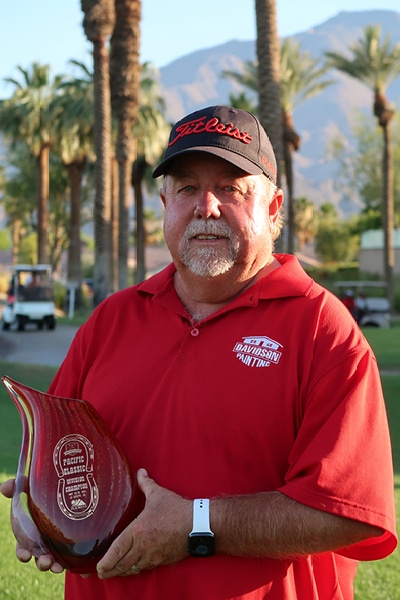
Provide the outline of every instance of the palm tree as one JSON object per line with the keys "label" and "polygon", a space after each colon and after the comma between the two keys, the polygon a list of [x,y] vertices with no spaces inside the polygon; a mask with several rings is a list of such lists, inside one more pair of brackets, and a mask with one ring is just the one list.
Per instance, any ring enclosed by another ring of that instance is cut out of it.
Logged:
{"label": "palm tree", "polygon": [[[13,246],[13,263],[17,261],[24,239],[30,238],[32,233],[36,232],[35,166],[29,149],[25,143],[17,143],[14,148],[8,152],[8,172],[3,201],[12,234]],[[49,214],[48,237],[49,262],[56,270],[62,252],[65,248],[67,239],[66,232],[67,205],[66,194],[68,183],[64,169],[55,154],[51,152],[50,161]],[[36,261],[36,252],[29,252],[29,259],[20,257],[25,262]]]}
{"label": "palm tree", "polygon": [[82,273],[81,260],[81,201],[82,177],[88,160],[94,161],[93,141],[94,127],[93,94],[93,73],[81,62],[73,60],[69,62],[79,69],[80,73],[79,77],[67,79],[60,84],[57,95],[53,103],[53,109],[57,130],[55,149],[68,172],[70,195],[70,219],[68,231],[69,240],[67,270],[67,280],[70,286],[74,286],[77,290],[76,301],[79,306]]}
{"label": "palm tree", "polygon": [[165,118],[165,103],[162,97],[158,79],[158,74],[149,63],[145,63],[142,68],[142,74],[140,86],[140,102],[138,114],[133,130],[137,143],[137,157],[133,165],[132,176],[132,182],[134,191],[136,219],[136,268],[135,281],[139,282],[144,280],[146,276],[145,255],[146,236],[144,218],[143,181],[146,181],[146,186],[150,189],[154,189],[154,181],[151,176],[150,168],[153,163],[160,159],[163,151],[167,145],[170,127]]}
{"label": "palm tree", "polygon": [[281,100],[280,71],[280,49],[277,28],[277,19],[276,0],[255,0],[257,37],[256,48],[258,67],[258,80],[259,118],[270,138],[276,156],[278,168],[278,185],[280,186],[281,177],[282,143]]}
{"label": "palm tree", "polygon": [[299,250],[302,250],[304,246],[313,240],[318,229],[318,225],[313,203],[304,197],[302,197],[295,200],[296,207],[295,208],[295,227]]}
{"label": "palm tree", "polygon": [[348,58],[338,53],[330,52],[326,53],[328,65],[362,82],[372,91],[374,96],[373,113],[382,129],[383,139],[382,174],[382,217],[384,233],[384,270],[388,299],[392,308],[394,304],[394,258],[393,235],[394,220],[393,195],[393,161],[391,144],[390,125],[394,115],[394,110],[389,104],[385,91],[400,72],[400,42],[392,46],[389,34],[381,42],[381,29],[379,25],[364,27],[364,36],[349,48],[352,55]]}
{"label": "palm tree", "polygon": [[31,229],[30,218],[32,211],[32,207],[36,205],[35,188],[35,166],[32,161],[32,157],[26,145],[22,143],[16,143],[8,154],[7,159],[9,172],[4,184],[4,193],[2,198],[2,202],[7,216],[7,223],[10,228],[12,241],[12,264],[16,264],[19,260],[20,246],[23,236]]}
{"label": "palm tree", "polygon": [[327,65],[319,66],[319,61],[313,58],[309,52],[302,52],[299,43],[287,38],[282,42],[280,59],[281,77],[282,124],[283,132],[283,151],[287,189],[287,202],[288,210],[287,214],[288,252],[294,254],[294,242],[296,233],[295,220],[295,210],[293,164],[293,152],[299,150],[301,141],[299,134],[294,130],[293,111],[303,102],[319,93],[333,82],[321,79],[328,69]]}
{"label": "palm tree", "polygon": [[53,120],[49,108],[56,87],[62,78],[56,77],[53,82],[49,82],[49,66],[32,63],[30,70],[17,66],[23,81],[13,78],[5,79],[15,87],[14,93],[10,99],[1,101],[0,108],[0,129],[13,144],[20,142],[25,142],[36,161],[37,178],[36,182],[37,198],[37,234],[38,238],[37,259],[39,263],[47,263],[49,259],[48,235],[49,213],[49,158],[53,132]]}
{"label": "palm tree", "polygon": [[111,40],[110,69],[111,96],[112,108],[118,124],[118,130],[116,144],[116,157],[119,169],[118,242],[118,287],[122,289],[128,285],[129,216],[129,205],[131,186],[131,171],[135,148],[132,132],[132,126],[136,119],[139,101],[140,71],[139,54],[140,38],[141,0],[115,0],[116,20]]}
{"label": "palm tree", "polygon": [[108,38],[112,33],[115,21],[114,0],[81,0],[81,6],[84,13],[83,25],[86,36],[93,44],[93,73],[94,95],[94,142],[96,158],[95,169],[95,201],[94,214],[95,236],[95,257],[93,281],[93,300],[96,307],[107,295],[109,291],[110,241],[111,195],[111,110],[108,48],[106,44]]}
{"label": "palm tree", "polygon": [[[282,42],[280,56],[282,123],[282,142],[284,166],[287,188],[288,219],[287,224],[288,252],[294,253],[295,223],[295,212],[293,168],[292,153],[299,149],[301,140],[299,134],[294,130],[293,112],[301,103],[319,93],[333,81],[320,80],[328,69],[327,66],[320,66],[317,60],[313,59],[308,52],[301,52],[299,44],[288,38]],[[243,73],[224,71],[223,75],[231,78],[254,92],[258,91],[258,75],[257,62],[248,61],[244,65]],[[245,97],[232,97],[235,102],[239,101],[244,105]]]}

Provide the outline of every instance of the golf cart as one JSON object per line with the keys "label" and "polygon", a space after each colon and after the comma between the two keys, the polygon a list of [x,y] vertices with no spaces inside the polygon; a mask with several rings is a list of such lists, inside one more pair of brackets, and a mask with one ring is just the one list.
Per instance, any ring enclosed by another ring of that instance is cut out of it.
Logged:
{"label": "golf cart", "polygon": [[12,328],[22,332],[28,323],[36,324],[39,330],[45,327],[50,330],[54,329],[56,325],[51,266],[46,264],[29,265],[25,264],[19,264],[8,268],[11,276],[7,293],[7,302],[2,314],[2,327],[4,331]]}
{"label": "golf cart", "polygon": [[382,282],[370,281],[360,281],[339,281],[335,283],[335,287],[339,288],[338,295],[350,310],[360,327],[374,327],[389,328],[391,324],[390,305],[385,292],[386,284]]}

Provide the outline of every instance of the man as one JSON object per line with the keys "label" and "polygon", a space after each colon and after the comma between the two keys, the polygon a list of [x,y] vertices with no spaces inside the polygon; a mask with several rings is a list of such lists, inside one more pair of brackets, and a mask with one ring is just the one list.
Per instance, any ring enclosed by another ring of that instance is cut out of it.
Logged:
{"label": "man", "polygon": [[[115,541],[98,564],[98,574],[85,578],[67,573],[65,598],[76,600],[135,598],[142,600],[218,600],[235,599],[306,600],[351,599],[357,560],[382,558],[394,550],[396,543],[391,454],[386,415],[375,358],[353,319],[341,302],[309,278],[293,256],[273,255],[273,244],[281,228],[282,191],[276,187],[276,162],[268,137],[255,117],[245,111],[220,106],[205,108],[182,119],[172,130],[164,161],[154,170],[154,177],[165,175],[161,196],[165,209],[164,232],[174,262],[155,277],[106,299],[79,331],[49,391],[60,396],[81,397],[93,403],[119,439],[129,458],[147,502],[143,511]],[[61,570],[51,557],[43,556],[38,560],[39,569]],[[31,555],[19,547],[18,558],[28,561]],[[10,496],[10,483],[2,491]]]}

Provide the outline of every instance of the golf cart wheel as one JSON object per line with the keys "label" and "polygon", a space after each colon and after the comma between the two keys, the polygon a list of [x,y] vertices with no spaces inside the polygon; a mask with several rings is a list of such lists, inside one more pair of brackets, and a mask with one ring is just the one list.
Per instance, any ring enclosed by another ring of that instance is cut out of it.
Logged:
{"label": "golf cart wheel", "polygon": [[6,331],[9,330],[10,326],[10,323],[3,321],[2,322],[2,329]]}
{"label": "golf cart wheel", "polygon": [[17,329],[19,331],[24,331],[25,327],[25,318],[21,316],[18,316],[17,319],[17,324],[18,322]]}
{"label": "golf cart wheel", "polygon": [[50,316],[46,318],[47,328],[50,330],[54,330],[56,326],[56,321],[55,317],[51,315],[52,316]]}

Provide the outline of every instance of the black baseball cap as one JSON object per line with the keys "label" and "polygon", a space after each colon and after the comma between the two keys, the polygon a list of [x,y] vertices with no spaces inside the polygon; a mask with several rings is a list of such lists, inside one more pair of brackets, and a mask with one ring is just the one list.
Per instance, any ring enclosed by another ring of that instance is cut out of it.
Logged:
{"label": "black baseball cap", "polygon": [[178,157],[189,152],[197,151],[204,152],[217,156],[233,164],[252,176],[264,173],[275,185],[277,180],[277,168],[275,155],[269,139],[259,120],[252,114],[246,111],[226,106],[210,106],[192,113],[186,116],[175,124],[171,131],[168,146],[163,160],[153,171],[154,178],[167,173],[172,161]]}

